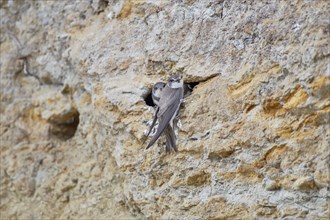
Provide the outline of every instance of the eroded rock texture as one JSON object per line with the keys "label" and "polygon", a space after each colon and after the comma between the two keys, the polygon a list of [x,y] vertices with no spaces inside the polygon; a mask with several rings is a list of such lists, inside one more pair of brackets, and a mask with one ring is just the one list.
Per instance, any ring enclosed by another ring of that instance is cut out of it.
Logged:
{"label": "eroded rock texture", "polygon": [[[317,219],[329,217],[329,122],[330,100],[329,45],[329,1],[254,1],[216,0],[212,1],[194,0],[172,1],[97,0],[85,1],[4,1],[0,2],[1,28],[1,127],[1,169],[0,206],[1,218],[22,219],[206,219],[298,218]],[[163,152],[164,144],[160,141],[147,152],[142,145],[147,124],[152,118],[153,112],[144,100],[154,83],[174,72],[180,72],[187,82],[199,83],[186,99],[181,111],[182,128],[179,133],[178,143],[179,153],[167,155]]]}

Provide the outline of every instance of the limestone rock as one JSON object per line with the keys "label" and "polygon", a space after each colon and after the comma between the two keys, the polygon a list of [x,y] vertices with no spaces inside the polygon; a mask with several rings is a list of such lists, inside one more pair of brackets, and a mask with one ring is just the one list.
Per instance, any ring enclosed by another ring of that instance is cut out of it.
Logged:
{"label": "limestone rock", "polygon": [[[0,71],[0,216],[4,219],[260,219],[289,218],[320,219],[329,217],[330,152],[329,147],[330,102],[329,43],[329,1],[225,1],[221,0],[207,1],[200,0],[168,1],[95,0],[91,1],[0,1]],[[178,154],[164,154],[164,140],[159,141],[147,152],[143,145],[144,133],[153,117],[153,110],[145,101],[154,83],[165,80],[173,73],[181,73],[186,83],[194,85],[192,93],[186,97],[180,111],[182,126],[178,133]]]}
{"label": "limestone rock", "polygon": [[314,179],[311,177],[301,177],[299,178],[294,182],[293,187],[294,189],[301,190],[311,190],[315,189],[316,186],[315,183]]}

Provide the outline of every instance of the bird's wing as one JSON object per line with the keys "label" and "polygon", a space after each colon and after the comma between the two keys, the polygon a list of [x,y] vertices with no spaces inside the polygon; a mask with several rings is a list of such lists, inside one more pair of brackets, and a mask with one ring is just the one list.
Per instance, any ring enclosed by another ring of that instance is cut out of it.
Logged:
{"label": "bird's wing", "polygon": [[166,87],[162,94],[159,105],[159,110],[158,115],[159,123],[158,128],[155,135],[153,137],[146,149],[150,148],[157,140],[160,136],[168,124],[176,113],[179,108],[183,94],[183,90],[182,88],[174,89],[167,89],[167,87]]}
{"label": "bird's wing", "polygon": [[174,131],[174,127],[171,127],[171,132],[170,132],[172,143],[172,148],[173,148],[175,152],[179,152],[178,151],[176,144],[176,136]]}
{"label": "bird's wing", "polygon": [[172,143],[173,143],[171,139],[171,136],[169,132],[169,127],[170,127],[169,125],[165,128],[164,133],[166,141],[166,152],[170,152],[172,148]]}
{"label": "bird's wing", "polygon": [[[178,107],[181,103],[181,101],[183,97],[183,88],[172,89],[167,86],[163,89],[163,92],[160,100],[159,101],[159,110],[158,117],[163,117],[165,114],[165,112],[168,113],[170,108],[174,105]],[[176,108],[175,111],[177,110]]]}
{"label": "bird's wing", "polygon": [[172,149],[176,152],[178,151],[176,145],[176,138],[173,127],[172,128],[169,124],[165,129],[164,132],[166,139],[166,152],[171,152],[171,148]]}

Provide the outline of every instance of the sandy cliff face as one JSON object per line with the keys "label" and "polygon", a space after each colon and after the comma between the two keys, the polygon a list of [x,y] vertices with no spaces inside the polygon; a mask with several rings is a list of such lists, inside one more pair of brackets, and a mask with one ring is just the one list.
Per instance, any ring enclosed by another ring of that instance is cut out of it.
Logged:
{"label": "sandy cliff face", "polygon": [[[329,123],[330,99],[329,46],[329,3],[325,1],[193,1],[116,1],[95,0],[70,3],[66,1],[1,1],[1,50],[1,122],[0,126],[1,146],[0,218],[23,219],[76,219],[80,218],[107,219],[206,219],[299,218],[316,219],[329,217]],[[187,83],[198,83],[181,108],[182,127],[178,137],[179,153],[169,155],[164,153],[164,144],[160,141],[147,152],[142,145],[148,120],[152,120],[153,111],[144,101],[154,83],[176,72],[181,73]]]}

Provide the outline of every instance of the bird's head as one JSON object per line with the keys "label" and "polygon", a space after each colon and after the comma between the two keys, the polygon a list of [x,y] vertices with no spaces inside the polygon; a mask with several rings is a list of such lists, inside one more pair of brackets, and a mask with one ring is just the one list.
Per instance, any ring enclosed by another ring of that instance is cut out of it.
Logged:
{"label": "bird's head", "polygon": [[169,87],[174,88],[179,88],[183,87],[183,80],[181,75],[173,75],[172,77],[171,75],[168,81],[168,83]]}
{"label": "bird's head", "polygon": [[153,86],[152,91],[152,92],[155,97],[160,97],[161,92],[163,88],[164,88],[166,84],[162,82],[158,82]]}

